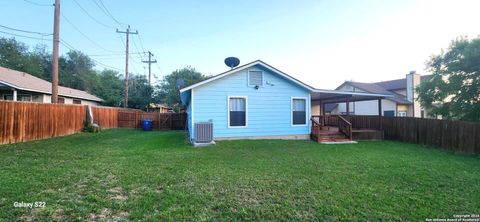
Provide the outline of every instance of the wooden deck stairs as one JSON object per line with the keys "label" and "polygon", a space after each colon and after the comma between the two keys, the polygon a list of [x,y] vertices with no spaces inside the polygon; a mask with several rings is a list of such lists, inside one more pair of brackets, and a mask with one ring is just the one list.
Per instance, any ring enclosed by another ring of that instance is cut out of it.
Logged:
{"label": "wooden deck stairs", "polygon": [[[338,115],[334,116],[312,116],[311,121],[311,131],[310,138],[314,141],[321,143],[344,143],[353,142],[353,140],[383,140],[383,130],[379,130],[379,124],[378,117],[366,117],[362,116],[358,117],[345,117]],[[353,128],[354,125],[357,128]]]}
{"label": "wooden deck stairs", "polygon": [[320,143],[325,142],[347,142],[352,140],[348,138],[348,137],[339,131],[338,127],[323,126],[317,133],[311,133],[311,139],[315,141]]}

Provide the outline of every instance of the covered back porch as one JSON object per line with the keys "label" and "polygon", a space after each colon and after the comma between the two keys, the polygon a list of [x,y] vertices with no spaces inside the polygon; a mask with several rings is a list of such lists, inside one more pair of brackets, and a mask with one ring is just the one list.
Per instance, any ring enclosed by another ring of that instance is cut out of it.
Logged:
{"label": "covered back porch", "polygon": [[[311,121],[311,139],[318,142],[345,142],[355,140],[376,140],[383,139],[383,130],[381,129],[382,102],[382,98],[391,97],[390,95],[376,94],[360,92],[352,92],[332,90],[317,90],[311,94],[312,113],[310,121]],[[377,101],[378,115],[352,115],[350,108],[350,102],[367,101],[373,101],[371,100]],[[346,109],[346,113],[341,115],[331,115],[326,113],[326,104],[337,104],[339,103],[345,103]]]}

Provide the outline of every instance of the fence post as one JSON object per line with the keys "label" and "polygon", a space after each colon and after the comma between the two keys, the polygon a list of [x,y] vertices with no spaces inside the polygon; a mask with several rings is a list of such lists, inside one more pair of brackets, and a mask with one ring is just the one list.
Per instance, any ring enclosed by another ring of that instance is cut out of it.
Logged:
{"label": "fence post", "polygon": [[86,110],[86,119],[87,123],[89,126],[93,125],[94,122],[92,110],[90,105],[87,105],[85,106]]}

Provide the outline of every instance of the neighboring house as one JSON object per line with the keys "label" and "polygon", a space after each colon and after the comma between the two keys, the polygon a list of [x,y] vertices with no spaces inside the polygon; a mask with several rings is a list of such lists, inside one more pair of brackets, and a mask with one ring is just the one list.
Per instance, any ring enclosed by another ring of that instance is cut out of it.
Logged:
{"label": "neighboring house", "polygon": [[[337,90],[357,92],[364,92],[386,94],[393,96],[382,100],[383,111],[382,116],[388,116],[413,117],[421,117],[421,118],[429,116],[425,109],[421,107],[420,102],[416,100],[417,96],[415,89],[421,82],[428,81],[431,77],[431,75],[425,75],[423,76],[413,71],[406,75],[406,78],[372,83],[366,83],[347,81],[340,85]],[[372,101],[360,101],[356,102],[350,102],[350,114],[355,115],[376,115],[378,112],[376,102]],[[337,103],[335,108],[330,112],[333,114],[346,114],[346,103]]]}
{"label": "neighboring house", "polygon": [[149,104],[148,108],[148,112],[152,112],[165,113],[169,113],[169,109],[170,111],[171,109],[168,105],[164,104],[156,104],[152,103],[150,104]]}
{"label": "neighboring house", "polygon": [[387,97],[388,95],[369,93],[345,92],[330,90],[316,89],[259,60],[257,60],[212,77],[203,81],[181,89],[180,94],[182,102],[187,108],[188,118],[188,127],[190,138],[194,142],[194,124],[201,122],[213,122],[213,138],[217,140],[222,139],[232,139],[245,138],[249,139],[266,138],[297,139],[309,139],[312,110],[321,111],[319,107],[312,108],[314,103],[337,102],[339,98],[349,97],[351,101],[371,99],[376,100]]}
{"label": "neighboring house", "polygon": [[[51,96],[52,84],[47,81],[23,72],[13,70],[8,68],[0,67],[0,100],[27,101],[32,102],[47,103],[51,103]],[[58,103],[71,104],[100,105],[101,99],[84,91],[66,87],[58,86],[58,93],[59,96]]]}

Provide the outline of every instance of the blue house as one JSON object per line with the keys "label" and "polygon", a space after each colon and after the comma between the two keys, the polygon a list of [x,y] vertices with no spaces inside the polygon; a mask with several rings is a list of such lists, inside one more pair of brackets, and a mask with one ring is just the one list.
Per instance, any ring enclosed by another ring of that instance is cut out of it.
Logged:
{"label": "blue house", "polygon": [[214,140],[231,139],[306,139],[310,138],[312,109],[315,115],[321,115],[323,106],[327,103],[339,102],[345,99],[352,101],[364,99],[374,99],[381,98],[385,95],[316,89],[269,65],[261,61],[257,60],[212,77],[203,81],[181,89],[180,94],[182,102],[187,108],[188,118],[188,127],[190,139],[194,140],[194,123],[205,122],[213,122],[213,136]]}

